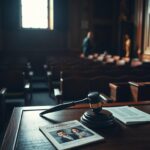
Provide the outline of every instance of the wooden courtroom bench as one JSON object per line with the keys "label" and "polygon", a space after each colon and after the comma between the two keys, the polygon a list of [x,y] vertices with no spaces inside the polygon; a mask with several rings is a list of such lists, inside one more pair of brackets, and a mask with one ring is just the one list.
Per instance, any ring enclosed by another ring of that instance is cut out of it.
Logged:
{"label": "wooden courtroom bench", "polygon": [[150,92],[149,94],[150,88],[150,82],[135,82],[131,81],[129,82],[112,83],[109,84],[110,90],[110,97],[113,101],[118,102],[134,101],[134,102],[150,100]]}
{"label": "wooden courtroom bench", "polygon": [[123,102],[132,101],[133,99],[131,94],[130,87],[128,82],[121,82],[117,83],[109,83],[110,91],[110,97],[113,101],[118,102]]}
{"label": "wooden courtroom bench", "polygon": [[141,101],[150,100],[150,82],[129,82],[132,96],[134,101]]}

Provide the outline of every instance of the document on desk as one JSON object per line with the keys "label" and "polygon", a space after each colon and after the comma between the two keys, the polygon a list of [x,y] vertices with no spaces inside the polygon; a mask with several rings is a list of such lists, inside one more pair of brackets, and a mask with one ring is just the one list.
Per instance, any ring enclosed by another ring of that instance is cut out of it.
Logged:
{"label": "document on desk", "polygon": [[144,112],[134,107],[126,106],[121,106],[117,107],[108,107],[102,108],[109,111],[110,111],[116,119],[120,120],[122,122],[127,125],[138,124],[148,122],[150,122],[150,114]]}
{"label": "document on desk", "polygon": [[42,132],[53,144],[58,150],[64,150],[72,148],[83,145],[98,141],[104,140],[104,137],[98,134],[92,130],[88,128],[79,122],[80,121],[75,120],[71,120],[73,121],[69,121],[52,125],[42,126],[44,127],[39,127],[39,128]]}

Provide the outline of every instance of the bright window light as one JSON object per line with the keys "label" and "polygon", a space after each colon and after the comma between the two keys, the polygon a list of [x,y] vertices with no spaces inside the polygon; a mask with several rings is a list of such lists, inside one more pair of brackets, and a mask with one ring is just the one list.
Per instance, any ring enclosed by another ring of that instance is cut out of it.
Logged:
{"label": "bright window light", "polygon": [[53,0],[49,0],[49,3],[48,0],[21,0],[22,12],[22,27],[25,28],[39,28],[44,29],[48,28],[52,30],[53,28],[54,30],[53,23]]}

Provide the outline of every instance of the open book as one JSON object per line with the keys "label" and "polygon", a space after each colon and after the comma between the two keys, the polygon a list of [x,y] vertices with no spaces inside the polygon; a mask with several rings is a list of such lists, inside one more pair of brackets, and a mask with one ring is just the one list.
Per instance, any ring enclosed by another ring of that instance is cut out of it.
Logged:
{"label": "open book", "polygon": [[58,150],[63,150],[68,149],[82,145],[87,144],[93,142],[104,140],[104,137],[101,136],[85,126],[78,121],[76,120],[72,120],[74,121],[70,121],[57,124],[40,127],[40,129],[43,133],[52,143]]}
{"label": "open book", "polygon": [[113,114],[113,116],[122,122],[127,125],[137,124],[141,123],[150,122],[150,114],[144,112],[140,110],[135,108],[135,107],[124,106],[121,106],[117,107],[108,107],[102,108],[109,111]]}

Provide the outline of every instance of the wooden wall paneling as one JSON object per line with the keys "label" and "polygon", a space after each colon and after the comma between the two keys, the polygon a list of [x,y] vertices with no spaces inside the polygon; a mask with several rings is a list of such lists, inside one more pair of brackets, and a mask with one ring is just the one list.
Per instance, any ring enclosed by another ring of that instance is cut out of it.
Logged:
{"label": "wooden wall paneling", "polygon": [[[56,27],[54,31],[44,30],[39,30],[37,29],[33,30],[25,29],[21,29],[20,24],[20,2],[19,0],[15,0],[10,2],[9,0],[1,0],[3,4],[3,33],[4,35],[3,40],[3,44],[4,50],[11,53],[11,52],[15,51],[24,52],[33,51],[33,54],[35,51],[42,52],[46,52],[50,53],[59,50],[59,51],[63,51],[68,49],[68,41],[67,43],[68,37],[67,38],[68,34],[67,28],[68,30],[67,23],[68,19],[67,16],[68,12],[67,7],[69,7],[65,5],[68,5],[67,0],[65,0],[64,4],[64,0],[62,1],[57,0],[57,7],[55,8],[63,7],[56,15],[57,17],[62,19],[61,24],[59,19],[56,19],[55,22],[57,25],[55,24]],[[65,24],[62,23],[66,22],[65,23]],[[62,18],[67,18],[65,19]]]}
{"label": "wooden wall paneling", "polygon": [[144,0],[144,18],[143,22],[144,20],[143,35],[143,40],[144,38],[142,48],[143,49],[143,53],[142,57],[143,61],[150,62],[150,0]]}
{"label": "wooden wall paneling", "polygon": [[103,1],[95,0],[93,2],[93,8],[94,6],[93,13],[93,24],[95,33],[95,37],[98,51],[101,53],[105,51],[107,51],[110,53],[114,53],[114,52],[113,48],[117,47],[117,35],[117,15],[118,9],[116,1],[114,0],[111,1],[107,0]]}
{"label": "wooden wall paneling", "polygon": [[113,0],[113,21],[114,19],[112,26],[112,36],[113,34],[112,41],[112,53],[116,55],[118,55],[118,30],[119,26],[118,22],[119,14],[119,4],[117,0]]}
{"label": "wooden wall paneling", "polygon": [[81,11],[80,14],[81,12],[80,21],[80,33],[81,31],[80,38],[80,49],[82,49],[82,43],[84,38],[87,34],[88,31],[94,31],[93,20],[93,0],[82,0],[80,3],[81,7]]}
{"label": "wooden wall paneling", "polygon": [[124,56],[124,45],[123,47],[124,43],[124,38],[125,34],[128,34],[131,40],[131,44],[130,57],[134,57],[134,53],[135,37],[135,27],[134,20],[135,14],[134,10],[135,0],[121,0],[120,3],[119,16],[118,20],[119,24],[118,33],[118,42],[119,54]]}
{"label": "wooden wall paneling", "polygon": [[94,29],[95,31],[95,35],[96,39],[95,37],[96,41],[95,39],[96,43],[98,52],[103,53],[105,51],[110,52],[110,51],[112,47],[112,26],[110,25],[95,25]]}
{"label": "wooden wall paneling", "polygon": [[144,17],[143,19],[144,14],[142,13],[144,13],[143,6],[143,2],[145,1],[141,0],[137,0],[136,2],[135,11],[136,16],[135,17],[136,31],[136,45],[137,49],[135,50],[139,50],[142,51],[142,46],[143,42],[142,38],[143,40],[143,27],[144,23],[143,25]]}
{"label": "wooden wall paneling", "polygon": [[150,55],[150,0],[146,0],[145,7],[145,19],[144,34],[144,54],[146,54]]}
{"label": "wooden wall paneling", "polygon": [[0,0],[0,51],[2,51],[2,4]]}
{"label": "wooden wall paneling", "polygon": [[68,45],[69,49],[73,50],[74,51],[78,51],[79,53],[81,44],[80,42],[81,30],[81,21],[80,23],[81,17],[81,8],[82,0],[72,0],[70,1],[69,2],[69,13],[68,11],[69,16],[69,20],[68,35]]}

